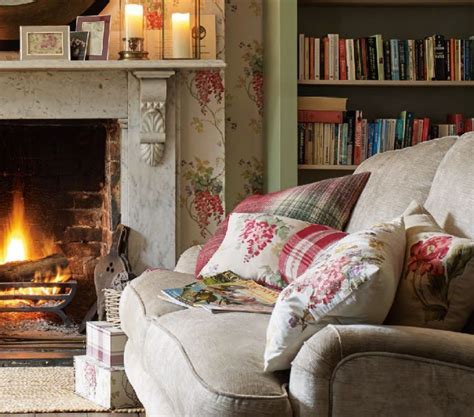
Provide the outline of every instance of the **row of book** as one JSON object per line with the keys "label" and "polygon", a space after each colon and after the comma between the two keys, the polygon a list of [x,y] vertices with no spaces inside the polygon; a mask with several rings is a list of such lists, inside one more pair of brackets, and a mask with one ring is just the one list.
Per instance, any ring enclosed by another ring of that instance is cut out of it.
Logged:
{"label": "row of book", "polygon": [[435,35],[415,40],[404,40],[396,39],[384,40],[380,34],[354,39],[343,39],[337,34],[329,34],[321,38],[306,36],[300,33],[298,49],[298,76],[300,81],[307,80],[442,80],[461,81],[474,80],[474,35],[468,39],[446,38],[442,35]]}

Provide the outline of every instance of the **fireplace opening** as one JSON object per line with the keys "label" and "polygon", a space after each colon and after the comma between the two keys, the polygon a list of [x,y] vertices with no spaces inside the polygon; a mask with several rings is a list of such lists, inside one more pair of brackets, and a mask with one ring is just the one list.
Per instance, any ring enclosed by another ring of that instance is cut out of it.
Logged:
{"label": "fireplace opening", "polygon": [[0,121],[0,334],[16,329],[35,318],[55,322],[80,323],[95,302],[94,269],[99,257],[107,253],[110,247],[112,232],[120,221],[120,131],[117,121],[106,120],[22,121]]}

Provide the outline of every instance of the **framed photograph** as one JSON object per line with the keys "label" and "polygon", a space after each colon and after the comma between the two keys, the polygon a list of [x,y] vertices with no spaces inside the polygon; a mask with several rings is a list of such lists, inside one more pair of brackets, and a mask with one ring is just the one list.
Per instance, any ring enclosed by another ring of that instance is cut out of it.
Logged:
{"label": "framed photograph", "polygon": [[40,59],[57,60],[70,60],[70,31],[69,26],[20,26],[20,60],[36,60]]}
{"label": "framed photograph", "polygon": [[84,32],[88,32],[90,33],[89,37],[87,59],[92,60],[108,60],[109,50],[110,29],[111,15],[105,15],[103,16],[81,16],[77,17],[76,26],[76,31]]}
{"label": "framed photograph", "polygon": [[86,59],[88,45],[90,33],[88,32],[71,32],[70,35],[71,60],[79,60],[81,61]]}

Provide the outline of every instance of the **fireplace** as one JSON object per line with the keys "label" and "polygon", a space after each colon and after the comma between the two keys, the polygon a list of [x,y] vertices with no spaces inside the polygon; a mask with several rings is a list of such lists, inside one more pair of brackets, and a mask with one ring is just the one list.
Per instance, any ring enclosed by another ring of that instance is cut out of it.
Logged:
{"label": "fireplace", "polygon": [[95,301],[95,292],[93,271],[99,257],[106,254],[110,245],[112,232],[120,221],[120,128],[117,121],[109,120],[63,120],[59,121],[37,120],[5,120],[0,123],[0,311],[33,312],[48,316],[58,316],[68,323],[81,322]]}

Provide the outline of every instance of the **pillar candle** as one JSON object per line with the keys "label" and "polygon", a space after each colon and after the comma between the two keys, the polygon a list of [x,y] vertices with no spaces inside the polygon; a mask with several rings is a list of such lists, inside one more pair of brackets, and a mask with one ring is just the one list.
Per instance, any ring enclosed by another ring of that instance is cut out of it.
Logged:
{"label": "pillar candle", "polygon": [[173,58],[191,58],[192,56],[191,34],[190,15],[189,13],[173,13],[171,17],[172,17],[172,42]]}
{"label": "pillar candle", "polygon": [[135,38],[144,38],[144,10],[143,5],[135,4],[125,4],[125,35],[126,39]]}

